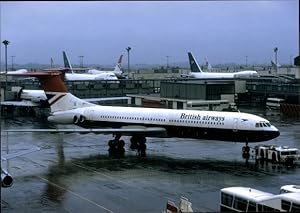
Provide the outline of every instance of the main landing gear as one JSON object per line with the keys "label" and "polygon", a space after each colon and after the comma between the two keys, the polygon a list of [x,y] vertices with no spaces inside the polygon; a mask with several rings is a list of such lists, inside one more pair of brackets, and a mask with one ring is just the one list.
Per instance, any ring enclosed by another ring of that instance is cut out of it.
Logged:
{"label": "main landing gear", "polygon": [[248,146],[248,142],[246,142],[246,146],[243,146],[242,151],[242,157],[245,159],[249,159],[250,157],[250,147]]}
{"label": "main landing gear", "polygon": [[120,140],[121,136],[121,134],[116,134],[114,139],[113,140],[109,140],[108,144],[109,148],[108,151],[110,156],[119,157],[123,157],[125,152],[124,146],[125,144],[124,140]]}
{"label": "main landing gear", "polygon": [[[125,144],[124,140],[120,140],[121,136],[121,134],[116,134],[114,139],[113,140],[109,140],[108,144],[109,148],[108,151],[109,151],[109,155],[115,157],[123,157],[125,152],[124,146]],[[146,155],[146,137],[143,136],[133,135],[130,140],[131,142],[130,148],[133,150],[137,150],[137,155],[140,157],[145,157]]]}

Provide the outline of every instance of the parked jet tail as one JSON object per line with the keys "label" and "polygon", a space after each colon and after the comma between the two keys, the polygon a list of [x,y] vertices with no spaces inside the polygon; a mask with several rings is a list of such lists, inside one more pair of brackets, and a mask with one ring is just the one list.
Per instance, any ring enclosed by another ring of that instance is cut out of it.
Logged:
{"label": "parked jet tail", "polygon": [[196,60],[193,56],[191,52],[188,52],[189,61],[191,70],[191,72],[202,72],[202,70],[200,66],[198,64]]}
{"label": "parked jet tail", "polygon": [[65,73],[64,71],[58,70],[57,71],[51,70],[52,71],[36,72],[31,72],[20,74],[14,74],[17,75],[28,76],[33,77],[37,77],[39,80],[41,84],[42,89],[44,90],[48,99],[48,102],[50,106],[51,112],[54,112],[68,110],[83,107],[89,106],[93,106],[94,104],[88,102],[78,98],[70,93],[68,93],[67,88],[64,83],[63,81]]}
{"label": "parked jet tail", "polygon": [[115,67],[114,71],[121,71],[121,66],[123,55],[121,55]]}
{"label": "parked jet tail", "polygon": [[69,68],[73,74],[73,69],[70,63],[66,53],[67,52],[63,51],[63,55],[64,65],[65,68]]}

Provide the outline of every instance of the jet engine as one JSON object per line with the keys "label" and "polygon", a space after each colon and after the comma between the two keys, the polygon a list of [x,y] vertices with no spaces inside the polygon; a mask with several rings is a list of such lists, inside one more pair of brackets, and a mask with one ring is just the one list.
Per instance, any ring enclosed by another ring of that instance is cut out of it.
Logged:
{"label": "jet engine", "polygon": [[13,178],[12,177],[8,172],[3,169],[1,169],[1,187],[8,187],[12,186],[13,182]]}
{"label": "jet engine", "polygon": [[48,117],[48,121],[51,122],[61,124],[77,124],[81,123],[85,121],[85,116],[78,114],[70,113],[66,113],[64,114],[59,114],[53,115]]}
{"label": "jet engine", "polygon": [[76,124],[83,123],[85,120],[85,116],[81,115],[75,115],[73,119],[73,123]]}

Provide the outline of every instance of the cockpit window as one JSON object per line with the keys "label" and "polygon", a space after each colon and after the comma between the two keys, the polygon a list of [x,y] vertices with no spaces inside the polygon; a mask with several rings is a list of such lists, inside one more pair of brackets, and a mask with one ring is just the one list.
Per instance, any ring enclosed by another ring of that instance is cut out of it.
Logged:
{"label": "cockpit window", "polygon": [[259,122],[261,123],[256,123],[255,126],[256,128],[263,127],[271,127],[271,124],[268,122]]}

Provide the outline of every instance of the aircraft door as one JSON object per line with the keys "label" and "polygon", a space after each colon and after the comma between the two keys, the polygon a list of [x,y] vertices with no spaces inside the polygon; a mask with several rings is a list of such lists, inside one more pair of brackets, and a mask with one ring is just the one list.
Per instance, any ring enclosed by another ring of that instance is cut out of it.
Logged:
{"label": "aircraft door", "polygon": [[95,116],[94,110],[91,110],[87,111],[87,117],[89,120],[93,120],[93,119]]}
{"label": "aircraft door", "polygon": [[233,129],[232,127],[233,131],[233,132],[237,132],[238,130],[238,118],[234,118],[233,123]]}

